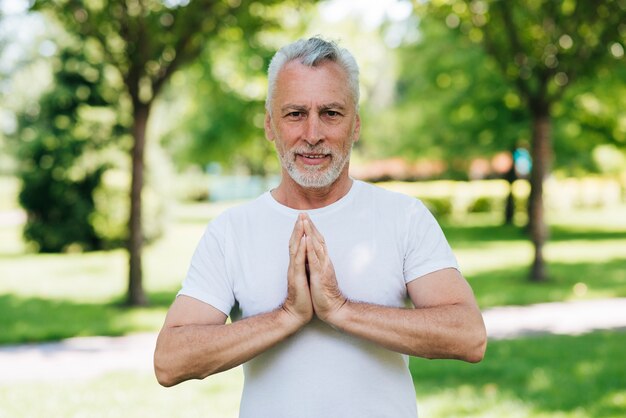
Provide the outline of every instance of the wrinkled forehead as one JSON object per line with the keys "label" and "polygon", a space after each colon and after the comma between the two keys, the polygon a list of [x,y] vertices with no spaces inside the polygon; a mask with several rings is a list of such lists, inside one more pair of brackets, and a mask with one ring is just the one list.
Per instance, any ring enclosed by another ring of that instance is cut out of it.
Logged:
{"label": "wrinkled forehead", "polygon": [[346,106],[355,104],[349,85],[348,76],[344,68],[332,61],[326,60],[321,62],[314,66],[308,66],[301,63],[296,59],[287,63],[278,73],[272,107],[280,107],[286,103],[297,103],[302,104],[312,102],[317,104],[328,103],[342,103]]}

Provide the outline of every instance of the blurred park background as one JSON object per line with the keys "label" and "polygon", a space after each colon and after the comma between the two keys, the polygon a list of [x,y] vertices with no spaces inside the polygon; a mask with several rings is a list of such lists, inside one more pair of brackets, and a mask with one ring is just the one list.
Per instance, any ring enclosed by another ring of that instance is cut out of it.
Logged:
{"label": "blurred park background", "polygon": [[[0,0],[0,345],[54,341],[77,336],[112,336],[157,331],[186,271],[191,254],[208,221],[225,208],[255,196],[277,184],[279,167],[271,144],[263,138],[266,67],[275,49],[297,38],[319,34],[352,50],[361,67],[362,135],[353,152],[352,176],[421,198],[438,217],[482,308],[626,296],[626,0],[522,0],[514,2],[482,0],[289,1],[209,0]],[[626,417],[626,363],[623,359],[626,335],[623,331],[600,331],[581,335],[540,335],[490,343],[485,361],[478,365],[410,359],[421,415],[433,417]],[[240,374],[227,374],[169,389],[160,388],[151,374],[114,372],[92,379],[0,382],[0,417],[136,417],[236,417],[240,386]]]}

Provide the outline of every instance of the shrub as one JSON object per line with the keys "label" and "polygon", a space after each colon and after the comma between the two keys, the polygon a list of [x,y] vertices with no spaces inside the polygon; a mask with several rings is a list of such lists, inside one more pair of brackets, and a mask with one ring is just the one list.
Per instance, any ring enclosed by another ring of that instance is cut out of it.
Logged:
{"label": "shrub", "polygon": [[88,58],[82,49],[71,50],[63,50],[57,62],[53,88],[41,97],[38,106],[33,106],[18,116],[18,131],[17,152],[20,163],[18,173],[22,185],[18,200],[27,213],[27,220],[24,230],[24,237],[35,244],[40,252],[58,252],[73,248],[92,250],[103,248],[107,238],[99,235],[91,222],[96,209],[93,192],[100,187],[104,172],[111,166],[102,156],[102,150],[114,142],[128,130],[120,122],[119,96],[112,93],[102,65]]}

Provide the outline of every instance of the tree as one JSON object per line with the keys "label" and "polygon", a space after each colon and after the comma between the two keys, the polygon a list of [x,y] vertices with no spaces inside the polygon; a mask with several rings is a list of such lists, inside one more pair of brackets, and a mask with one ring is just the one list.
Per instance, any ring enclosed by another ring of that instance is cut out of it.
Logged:
{"label": "tree", "polygon": [[[266,85],[265,72],[274,51],[262,45],[251,45],[247,42],[232,43],[219,38],[213,38],[199,59],[184,72],[180,74],[178,85],[164,90],[165,106],[177,108],[177,116],[162,137],[163,143],[179,168],[191,166],[205,167],[208,162],[218,162],[228,169],[245,168],[250,174],[263,175],[279,167],[275,164],[275,153],[273,147],[263,136],[264,102]],[[198,109],[202,109],[203,117],[198,118]]]}
{"label": "tree", "polygon": [[619,0],[608,0],[585,2],[571,0],[559,2],[554,1],[526,0],[514,2],[471,0],[435,0],[423,7],[420,2],[416,7],[441,17],[474,42],[482,45],[487,53],[494,58],[502,75],[513,86],[530,116],[531,122],[531,154],[533,162],[530,178],[531,192],[529,199],[529,228],[535,251],[530,277],[534,282],[547,280],[543,251],[548,233],[544,217],[543,192],[544,179],[550,171],[553,157],[552,135],[554,110],[570,86],[586,78],[592,77],[602,69],[623,65],[624,47],[626,39],[626,2]]}
{"label": "tree", "polygon": [[78,246],[85,250],[98,250],[112,245],[97,232],[92,221],[97,212],[93,194],[100,184],[108,163],[97,156],[98,151],[111,144],[127,130],[115,117],[118,95],[105,79],[104,66],[92,57],[88,59],[85,48],[63,50],[54,63],[55,73],[53,87],[41,97],[37,107],[25,110],[18,115],[19,135],[20,141],[15,141],[19,163],[18,173],[22,181],[19,199],[28,216],[24,231],[25,239],[35,243],[41,252],[60,252],[71,246]]}
{"label": "tree", "polygon": [[142,305],[148,303],[143,289],[142,258],[143,237],[142,226],[142,203],[141,194],[144,182],[144,154],[148,121],[154,103],[165,84],[178,69],[197,58],[204,48],[207,40],[218,33],[228,32],[238,35],[244,39],[270,23],[263,14],[264,5],[248,0],[195,0],[191,1],[131,0],[107,0],[88,2],[77,0],[36,0],[32,9],[50,14],[60,21],[64,28],[83,42],[101,50],[104,60],[118,71],[124,85],[123,100],[128,100],[131,109],[132,163],[128,249],[129,257],[129,274],[127,300],[128,305]]}
{"label": "tree", "polygon": [[393,123],[396,127],[393,143],[385,146],[392,153],[410,153],[414,157],[444,158],[452,161],[448,174],[466,179],[469,159],[495,154],[509,149],[527,135],[525,127],[527,116],[525,110],[511,97],[515,93],[500,75],[493,61],[479,48],[459,33],[453,32],[434,16],[426,15],[419,22],[420,35],[418,39],[406,42],[396,50],[399,63],[399,73],[397,79],[395,105],[391,109]]}

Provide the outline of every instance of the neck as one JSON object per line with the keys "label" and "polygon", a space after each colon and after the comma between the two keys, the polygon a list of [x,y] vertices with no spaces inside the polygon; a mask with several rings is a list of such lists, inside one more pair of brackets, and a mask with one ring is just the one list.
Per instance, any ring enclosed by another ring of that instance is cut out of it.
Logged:
{"label": "neck", "polygon": [[296,183],[288,174],[283,172],[283,176],[281,182],[277,188],[271,191],[271,193],[275,200],[285,206],[299,210],[305,210],[316,209],[327,206],[337,201],[346,195],[352,186],[353,180],[349,177],[347,168],[335,182],[326,187],[320,188],[306,188]]}

